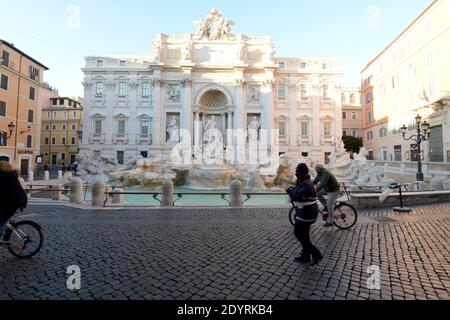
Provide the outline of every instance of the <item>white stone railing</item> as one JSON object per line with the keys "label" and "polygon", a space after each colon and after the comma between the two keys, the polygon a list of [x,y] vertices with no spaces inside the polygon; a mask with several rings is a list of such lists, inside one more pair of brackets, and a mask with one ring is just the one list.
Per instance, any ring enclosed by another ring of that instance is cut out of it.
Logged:
{"label": "white stone railing", "polygon": [[140,145],[144,144],[149,145],[153,144],[152,143],[152,135],[144,135],[138,134],[136,137],[136,143]]}
{"label": "white stone railing", "polygon": [[104,144],[105,142],[105,134],[91,134],[89,140],[90,144]]}
{"label": "white stone railing", "polygon": [[116,144],[128,144],[129,142],[128,134],[122,134],[124,135],[116,134],[114,135],[113,136],[113,143]]}

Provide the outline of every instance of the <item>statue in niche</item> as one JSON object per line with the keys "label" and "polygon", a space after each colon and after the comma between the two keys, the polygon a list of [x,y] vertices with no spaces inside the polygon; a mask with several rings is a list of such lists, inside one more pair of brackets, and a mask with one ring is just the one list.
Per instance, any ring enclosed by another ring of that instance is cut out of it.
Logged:
{"label": "statue in niche", "polygon": [[255,115],[252,120],[250,122],[248,126],[248,129],[249,141],[256,141],[258,140],[259,132],[261,125],[257,117]]}
{"label": "statue in niche", "polygon": [[167,91],[167,98],[169,102],[175,103],[179,102],[180,95],[178,90],[177,89],[174,85],[169,85]]}
{"label": "statue in niche", "polygon": [[187,45],[184,47],[183,48],[183,54],[184,60],[190,61],[191,59],[191,47]]}
{"label": "statue in niche", "polygon": [[168,125],[167,130],[168,136],[169,134],[168,142],[179,142],[180,140],[180,133],[178,123],[175,116],[173,116]]}
{"label": "statue in niche", "polygon": [[[224,146],[223,139],[223,133],[219,128],[217,124],[214,114],[210,119],[208,119],[205,125],[204,130],[205,132],[203,141],[207,143],[204,149],[205,155],[204,154],[205,159],[209,159],[215,161],[223,161],[223,150]],[[206,162],[209,163],[209,161]]]}

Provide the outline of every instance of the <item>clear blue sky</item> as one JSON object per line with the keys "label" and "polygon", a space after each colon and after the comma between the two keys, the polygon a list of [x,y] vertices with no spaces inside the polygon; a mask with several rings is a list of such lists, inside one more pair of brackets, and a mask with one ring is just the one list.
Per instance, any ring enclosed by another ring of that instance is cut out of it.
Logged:
{"label": "clear blue sky", "polygon": [[[214,7],[222,11],[225,17],[236,22],[232,32],[250,35],[272,35],[276,46],[277,56],[292,57],[303,56],[326,57],[336,57],[342,60],[344,72],[343,85],[358,86],[360,81],[360,70],[430,4],[432,0],[273,0],[246,1],[242,0],[172,0],[168,1],[120,0],[1,0],[0,38],[12,42],[19,48],[48,66],[51,70],[47,72],[45,80],[59,89],[61,95],[84,95],[81,83],[83,75],[80,69],[84,66],[84,56],[93,54],[116,55],[152,55],[151,44],[156,33],[194,33],[193,20],[203,18],[208,10]],[[73,18],[77,7],[80,11],[79,20]]]}

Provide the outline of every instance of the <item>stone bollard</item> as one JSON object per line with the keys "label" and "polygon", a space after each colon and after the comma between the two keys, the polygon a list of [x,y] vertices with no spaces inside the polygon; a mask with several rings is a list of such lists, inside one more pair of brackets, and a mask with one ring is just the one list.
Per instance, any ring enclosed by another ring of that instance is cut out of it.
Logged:
{"label": "stone bollard", "polygon": [[[112,202],[113,204],[117,204],[124,205],[125,202],[124,197],[125,199],[124,194],[114,194],[112,197]],[[116,192],[124,192],[124,189],[117,188],[113,191]]]}
{"label": "stone bollard", "polygon": [[75,178],[71,181],[70,188],[70,202],[72,203],[76,203],[78,204],[83,202],[83,183],[81,179],[79,178]]}
{"label": "stone bollard", "polygon": [[97,207],[104,207],[105,201],[105,197],[106,185],[103,181],[99,180],[92,185],[92,206]]}
{"label": "stone bollard", "polygon": [[49,181],[50,179],[50,175],[49,171],[45,171],[44,174],[44,179],[45,181]]}
{"label": "stone bollard", "polygon": [[173,207],[173,193],[174,185],[171,179],[166,179],[163,184],[162,187],[162,207]]}
{"label": "stone bollard", "polygon": [[61,185],[55,185],[51,187],[58,190],[58,191],[55,191],[54,190],[54,194],[52,200],[59,201],[63,201],[64,197],[64,192],[59,191],[63,189],[63,186]]}
{"label": "stone bollard", "polygon": [[34,180],[34,172],[30,170],[28,173],[28,182],[33,182]]}
{"label": "stone bollard", "polygon": [[240,181],[236,179],[234,180],[233,180],[230,186],[230,206],[236,208],[238,208],[243,207],[242,190],[242,185]]}
{"label": "stone bollard", "polygon": [[61,180],[62,180],[63,175],[61,170],[60,170],[57,172],[58,178],[56,179]]}

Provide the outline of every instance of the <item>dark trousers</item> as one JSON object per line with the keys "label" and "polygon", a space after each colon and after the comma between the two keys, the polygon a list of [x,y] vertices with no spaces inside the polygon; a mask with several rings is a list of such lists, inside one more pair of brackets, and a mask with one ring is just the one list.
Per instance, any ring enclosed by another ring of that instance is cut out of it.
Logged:
{"label": "dark trousers", "polygon": [[294,233],[297,238],[300,242],[303,248],[302,258],[306,259],[310,259],[311,255],[315,259],[321,256],[321,252],[311,243],[310,236],[310,228],[315,223],[297,221],[295,225]]}

